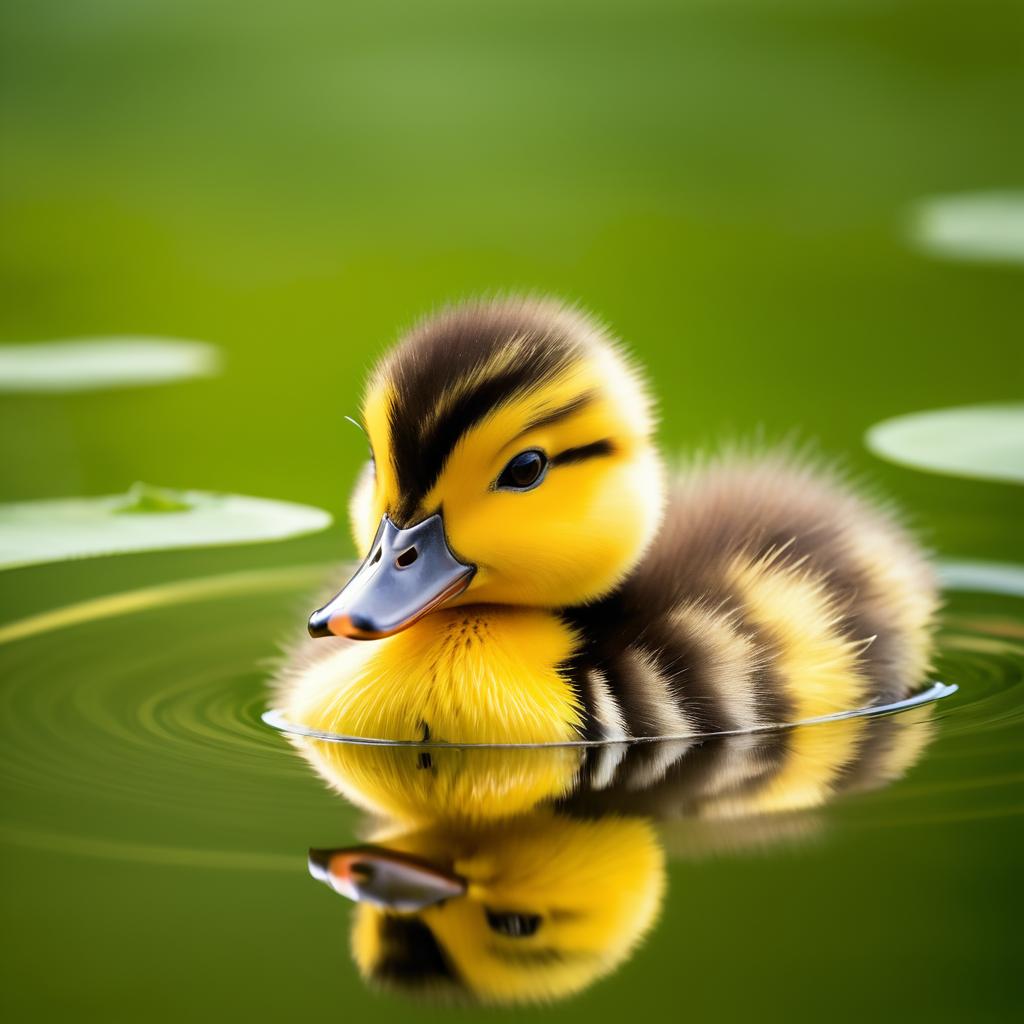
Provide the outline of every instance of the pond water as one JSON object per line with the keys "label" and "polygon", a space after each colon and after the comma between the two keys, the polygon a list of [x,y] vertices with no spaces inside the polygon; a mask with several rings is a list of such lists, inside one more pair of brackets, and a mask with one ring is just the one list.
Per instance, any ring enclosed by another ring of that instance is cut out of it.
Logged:
{"label": "pond water", "polygon": [[[74,1007],[98,1013],[111,995],[161,1021],[191,1016],[200,991],[207,1017],[262,1020],[320,1014],[445,1017],[445,999],[472,1004],[555,999],[551,1012],[567,1018],[666,1009],[668,1003],[726,1015],[851,1020],[873,1012],[883,984],[888,1017],[1004,1020],[1016,1001],[1017,924],[1021,910],[1018,836],[1024,777],[1024,597],[984,593],[955,566],[934,672],[958,692],[897,714],[851,719],[760,734],[597,748],[488,749],[373,747],[289,740],[263,722],[269,665],[324,571],[303,565],[214,576],[128,591],[14,622],[0,631],[0,670],[5,678],[2,752],[4,868],[16,942],[7,955],[18,983],[14,1005],[49,1015]],[[365,899],[358,907],[337,895],[355,886]],[[396,901],[410,912],[396,919],[378,905]]]}

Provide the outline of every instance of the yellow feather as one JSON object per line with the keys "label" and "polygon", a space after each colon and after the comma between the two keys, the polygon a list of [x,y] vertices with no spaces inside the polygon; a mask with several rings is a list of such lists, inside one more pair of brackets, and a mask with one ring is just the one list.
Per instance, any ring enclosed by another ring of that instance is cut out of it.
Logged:
{"label": "yellow feather", "polygon": [[371,486],[366,486],[351,507],[355,514],[352,518],[353,533],[358,550],[366,551],[372,541],[381,517],[388,507],[388,503],[397,493],[397,481],[389,453],[389,411],[397,399],[393,385],[385,379],[378,376],[372,380],[363,407],[363,416],[375,464],[375,470]]}
{"label": "yellow feather", "polygon": [[582,709],[574,692],[555,667],[570,657],[577,639],[556,617],[539,610],[486,607],[441,610],[399,634],[373,643],[343,644],[335,654],[318,662],[298,678],[287,696],[286,712],[291,719],[321,731],[356,736],[408,740],[423,740],[426,726],[432,739],[476,743],[496,742],[513,743],[560,741],[576,738],[582,722]]}
{"label": "yellow feather", "polygon": [[[792,720],[801,721],[862,706],[867,700],[868,682],[857,667],[860,646],[837,631],[837,614],[821,581],[798,568],[780,566],[776,555],[753,563],[740,559],[733,565],[732,578],[741,591],[751,620],[775,636],[778,646],[774,664],[793,709]],[[854,719],[791,731],[786,764],[754,798],[720,802],[715,809],[716,815],[729,815],[790,810],[818,806],[831,794],[831,785],[843,766],[854,758],[867,719]]]}

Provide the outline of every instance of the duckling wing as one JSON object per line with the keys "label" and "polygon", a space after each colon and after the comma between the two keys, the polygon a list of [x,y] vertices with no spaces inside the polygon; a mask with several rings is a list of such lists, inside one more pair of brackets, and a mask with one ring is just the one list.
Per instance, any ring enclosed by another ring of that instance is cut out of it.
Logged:
{"label": "duckling wing", "polygon": [[891,507],[865,497],[833,470],[784,452],[721,456],[693,465],[674,482],[664,524],[639,566],[616,591],[594,604],[566,611],[566,618],[585,638],[570,670],[593,719],[592,735],[608,738],[746,729],[902,698],[920,681],[927,667],[938,589],[928,560]]}

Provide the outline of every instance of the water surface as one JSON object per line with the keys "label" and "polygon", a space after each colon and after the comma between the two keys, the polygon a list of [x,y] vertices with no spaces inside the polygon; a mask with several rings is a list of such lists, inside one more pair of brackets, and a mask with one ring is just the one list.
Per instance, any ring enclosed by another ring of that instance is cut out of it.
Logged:
{"label": "water surface", "polygon": [[[1015,855],[1024,777],[1024,722],[1020,687],[1024,658],[1024,607],[1019,596],[950,592],[935,671],[960,691],[937,703],[860,722],[855,736],[848,721],[803,727],[843,770],[800,768],[820,788],[812,796],[736,788],[745,779],[771,780],[788,733],[588,750],[433,751],[429,766],[415,749],[346,747],[335,776],[318,777],[284,737],[263,723],[268,667],[320,570],[301,566],[133,592],[48,619],[29,619],[0,637],[4,686],[3,831],[7,903],[19,941],[7,953],[24,1005],[54,1013],[64,1007],[145,1006],[154,1019],[181,1019],[202,987],[206,1015],[271,1020],[277,1014],[399,1012],[404,997],[374,991],[360,977],[348,936],[359,910],[308,875],[307,848],[330,850],[367,840],[402,844],[401,836],[433,828],[440,841],[506,849],[508,822],[527,849],[518,861],[556,865],[575,841],[564,822],[603,823],[585,848],[623,868],[585,875],[586,856],[569,872],[598,907],[651,871],[642,918],[614,918],[611,937],[623,947],[587,968],[578,995],[549,1010],[570,1019],[596,1012],[653,1012],[675,991],[688,1006],[766,1017],[799,999],[801,1016],[853,1019],[869,1011],[877,979],[886,979],[893,1014],[1000,1018],[1017,997],[1008,984],[978,988],[977,978],[1011,976],[1020,903]],[[416,1004],[429,1020],[448,1011]],[[657,851],[646,860],[638,853],[648,841]]]}

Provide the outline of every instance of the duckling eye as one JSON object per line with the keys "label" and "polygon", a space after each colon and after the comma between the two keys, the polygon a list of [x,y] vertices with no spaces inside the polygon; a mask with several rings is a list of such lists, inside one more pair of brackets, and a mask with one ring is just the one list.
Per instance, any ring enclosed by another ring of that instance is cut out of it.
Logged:
{"label": "duckling eye", "polygon": [[507,937],[515,938],[526,937],[535,934],[541,925],[542,919],[540,915],[514,912],[498,912],[485,908],[485,912],[488,925],[492,930]]}
{"label": "duckling eye", "polygon": [[511,459],[502,471],[495,484],[495,488],[523,491],[529,490],[537,486],[542,482],[548,466],[548,459],[541,450],[531,449],[518,454]]}

